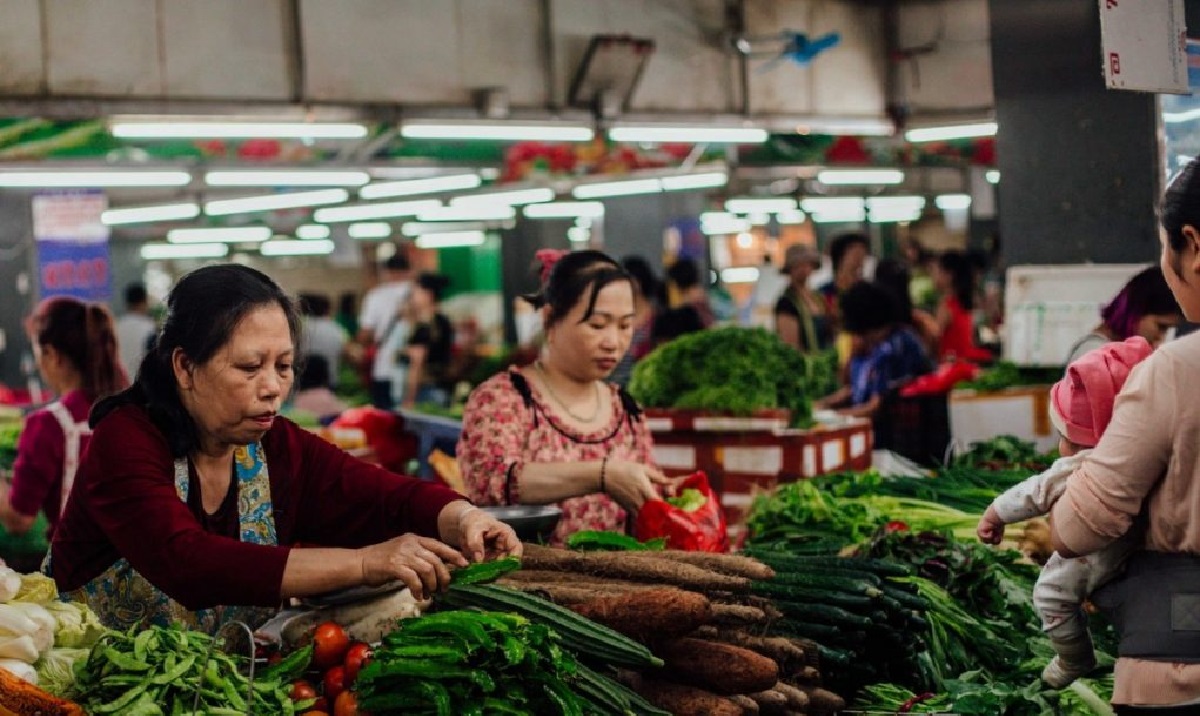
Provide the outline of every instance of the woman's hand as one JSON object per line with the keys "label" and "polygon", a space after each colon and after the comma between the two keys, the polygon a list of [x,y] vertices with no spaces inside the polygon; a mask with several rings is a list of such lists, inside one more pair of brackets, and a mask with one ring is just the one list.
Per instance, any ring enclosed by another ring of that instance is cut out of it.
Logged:
{"label": "woman's hand", "polygon": [[459,544],[471,562],[479,562],[511,556],[519,557],[522,553],[522,545],[512,527],[498,520],[484,510],[473,508],[464,511],[459,518]]}
{"label": "woman's hand", "polygon": [[604,489],[606,493],[628,511],[635,512],[648,500],[662,499],[660,488],[666,488],[671,492],[679,481],[667,477],[658,469],[634,462],[618,461],[609,461],[605,469]]}
{"label": "woman's hand", "polygon": [[448,566],[465,567],[468,563],[461,553],[448,545],[435,539],[408,534],[383,543],[359,549],[363,582],[371,587],[399,579],[410,589],[414,597],[422,600],[430,598],[433,593],[444,590],[450,583],[450,570]]}

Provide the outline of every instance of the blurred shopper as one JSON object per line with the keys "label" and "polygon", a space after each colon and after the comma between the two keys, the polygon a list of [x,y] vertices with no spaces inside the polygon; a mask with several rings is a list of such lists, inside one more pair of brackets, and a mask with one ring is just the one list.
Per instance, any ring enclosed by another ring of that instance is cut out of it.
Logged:
{"label": "blurred shopper", "polygon": [[364,298],[359,319],[358,341],[366,348],[364,359],[370,362],[370,392],[372,403],[377,407],[390,410],[395,406],[392,398],[396,356],[381,350],[384,342],[400,319],[400,313],[406,302],[412,287],[410,263],[405,255],[397,253],[383,264],[380,283],[369,291]]}
{"label": "blurred shopper", "polygon": [[804,354],[828,349],[832,345],[833,337],[832,325],[826,304],[820,294],[809,288],[808,284],[813,272],[820,268],[822,258],[814,249],[803,245],[795,244],[787,248],[780,273],[789,279],[788,287],[779,297],[774,309],[775,328],[781,340]]}
{"label": "blurred shopper", "polygon": [[322,420],[342,413],[349,407],[334,394],[330,387],[332,379],[328,363],[324,356],[317,354],[304,355],[302,362],[302,370],[297,380],[297,389],[292,405],[295,410],[307,413]]}
{"label": "blurred shopper", "polygon": [[891,291],[875,283],[862,282],[845,292],[840,300],[845,329],[852,337],[852,355],[849,366],[849,384],[817,403],[817,407],[837,409],[844,414],[856,417],[874,417],[884,401],[907,382],[930,371],[932,367],[925,349],[916,333],[903,321],[901,305]]}
{"label": "blurred shopper", "polygon": [[102,305],[61,297],[43,301],[28,320],[26,326],[42,378],[58,397],[54,402],[28,415],[19,441],[11,486],[0,487],[0,523],[9,533],[24,534],[32,526],[39,510],[44,511],[53,534],[71,490],[79,463],[91,433],[87,420],[90,409],[96,401],[124,389],[129,382],[120,362],[114,323],[108,310]]}
{"label": "blurred shopper", "polygon": [[691,258],[679,258],[667,271],[667,277],[674,289],[676,305],[663,313],[655,320],[653,328],[653,341],[655,345],[710,327],[715,323],[715,317],[710,306],[702,279],[699,265]]}
{"label": "blurred shopper", "polygon": [[946,252],[940,256],[933,274],[934,284],[940,294],[939,304],[935,315],[937,343],[936,355],[939,361],[958,360],[977,362],[990,362],[995,358],[992,354],[976,345],[974,336],[975,326],[973,313],[976,305],[976,273],[965,256],[957,252]]}
{"label": "blurred shopper", "polygon": [[848,233],[834,238],[829,245],[829,252],[833,275],[832,280],[823,286],[819,290],[826,300],[829,313],[836,318],[839,314],[840,308],[839,300],[841,295],[863,280],[866,260],[870,253],[870,240],[864,233]]}
{"label": "blurred shopper", "polygon": [[359,330],[357,302],[357,295],[353,292],[344,292],[339,295],[338,302],[338,309],[334,319],[343,329],[348,336],[354,337],[358,336]]}
{"label": "blurred shopper", "polygon": [[634,294],[635,304],[635,316],[633,332],[629,348],[609,379],[621,387],[627,387],[634,365],[653,349],[652,333],[654,321],[661,312],[666,302],[663,285],[646,259],[640,256],[628,256],[622,259],[622,266],[634,279],[637,289]]}
{"label": "blurred shopper", "polygon": [[902,253],[903,263],[907,268],[910,275],[909,293],[912,304],[918,309],[931,312],[935,310],[937,301],[937,294],[931,275],[931,265],[935,257],[915,238],[908,238],[902,244]]}
{"label": "blurred shopper", "polygon": [[147,290],[142,283],[131,283],[125,288],[124,297],[127,311],[117,321],[116,332],[121,364],[127,376],[134,376],[157,331],[156,323],[150,314]]}
{"label": "blurred shopper", "polygon": [[1088,334],[1077,341],[1066,358],[1068,364],[1094,349],[1110,341],[1121,341],[1136,335],[1144,338],[1156,347],[1166,339],[1170,331],[1182,321],[1183,315],[1159,266],[1154,266],[1140,272],[1128,281],[1117,295],[1101,312],[1102,322]]}
{"label": "blurred shopper", "polygon": [[301,312],[304,318],[304,326],[301,336],[301,354],[307,356],[319,356],[324,359],[325,372],[328,377],[328,387],[336,388],[342,357],[348,342],[348,336],[340,325],[330,316],[331,302],[327,296],[320,294],[301,294],[300,299]]}
{"label": "blurred shopper", "polygon": [[449,382],[449,373],[453,357],[454,331],[452,323],[440,310],[440,303],[450,279],[437,274],[423,273],[417,279],[410,295],[404,322],[407,326],[396,331],[397,336],[405,335],[394,348],[398,363],[397,380],[393,388],[393,399],[404,408],[411,409],[419,403],[433,403],[444,407],[448,405],[453,386]]}

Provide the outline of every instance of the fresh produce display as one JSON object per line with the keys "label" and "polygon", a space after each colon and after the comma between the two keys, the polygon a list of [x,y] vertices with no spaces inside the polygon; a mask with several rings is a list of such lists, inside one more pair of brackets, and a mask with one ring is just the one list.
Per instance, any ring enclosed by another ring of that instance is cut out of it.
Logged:
{"label": "fresh produce display", "polygon": [[1015,470],[1026,475],[1030,471],[1040,471],[1049,467],[1058,456],[1056,451],[1049,453],[1041,453],[1034,444],[1009,435],[1003,435],[990,440],[972,444],[968,451],[954,460],[955,466],[993,471],[1000,470]]}
{"label": "fresh produce display", "polygon": [[[9,534],[0,527],[0,560],[19,571],[28,572],[37,571],[49,547],[47,537],[48,523],[43,512],[38,512],[34,523],[28,531],[20,535]],[[17,448],[22,426],[20,420],[0,420],[0,477],[11,471],[16,460]]]}
{"label": "fresh produce display", "polygon": [[660,538],[643,542],[624,534],[601,531],[580,531],[569,536],[566,541],[567,547],[573,550],[584,551],[600,550],[605,551],[640,551],[661,550],[665,548],[666,538]]}
{"label": "fresh produce display", "polygon": [[55,695],[65,695],[70,689],[74,676],[73,667],[106,632],[94,614],[84,605],[59,601],[59,596],[53,580],[41,574],[22,575],[6,567],[0,567],[0,669],[7,671]]}
{"label": "fresh produce display", "polygon": [[799,353],[785,344],[774,334],[762,329],[727,327],[698,332],[678,338],[655,350],[636,365],[629,386],[630,392],[644,407],[709,410],[744,415],[760,409],[784,408],[791,411],[793,424],[798,426],[809,423],[812,401],[833,392],[837,386],[837,358],[834,352],[810,356]]}
{"label": "fresh produce display", "polygon": [[1063,368],[1023,368],[1006,361],[999,361],[992,367],[983,371],[973,380],[959,384],[957,389],[987,392],[994,392],[1016,387],[1042,385],[1049,385],[1060,379],[1063,373]]}

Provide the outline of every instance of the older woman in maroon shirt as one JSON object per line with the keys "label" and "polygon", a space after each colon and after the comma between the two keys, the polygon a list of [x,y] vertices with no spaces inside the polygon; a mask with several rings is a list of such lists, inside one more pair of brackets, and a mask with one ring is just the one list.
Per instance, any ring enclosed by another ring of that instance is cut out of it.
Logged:
{"label": "older woman in maroon shirt", "polygon": [[234,618],[256,626],[284,599],[401,580],[420,598],[449,584],[449,568],[463,566],[470,559],[521,552],[514,532],[445,487],[393,474],[357,460],[276,415],[293,382],[298,323],[293,304],[270,278],[247,267],[225,265],[203,268],[184,277],[171,293],[165,325],[131,389],[97,405],[92,416],[94,434],[52,545],[50,571],[62,592],[90,604],[112,628],[178,621],[209,631]]}

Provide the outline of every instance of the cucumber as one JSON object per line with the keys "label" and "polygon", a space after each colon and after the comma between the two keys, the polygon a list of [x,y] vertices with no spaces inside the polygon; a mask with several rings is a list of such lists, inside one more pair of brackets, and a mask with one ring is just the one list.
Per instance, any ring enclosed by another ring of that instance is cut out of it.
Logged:
{"label": "cucumber", "polygon": [[790,618],[798,618],[806,621],[846,628],[855,628],[864,629],[874,627],[874,622],[868,617],[858,615],[838,607],[819,604],[800,604],[789,602],[776,602],[777,608]]}
{"label": "cucumber", "polygon": [[872,610],[876,602],[870,596],[843,592],[800,587],[788,589],[785,597],[782,593],[772,598],[776,604],[788,602],[804,605],[811,604],[821,604],[843,608],[860,613]]}

